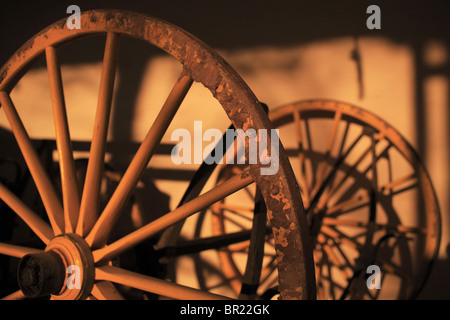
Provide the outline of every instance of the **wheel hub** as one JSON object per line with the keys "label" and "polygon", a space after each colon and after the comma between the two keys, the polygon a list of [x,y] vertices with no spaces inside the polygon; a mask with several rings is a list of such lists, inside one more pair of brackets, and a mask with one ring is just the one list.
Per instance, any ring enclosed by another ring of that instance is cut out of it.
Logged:
{"label": "wheel hub", "polygon": [[75,300],[84,299],[88,296],[92,289],[95,277],[94,273],[95,267],[91,251],[88,245],[80,236],[73,234],[65,234],[56,237],[50,242],[44,252],[40,253],[26,255],[21,259],[18,269],[18,281],[21,289],[25,296],[33,298],[51,295],[53,299],[60,300]]}

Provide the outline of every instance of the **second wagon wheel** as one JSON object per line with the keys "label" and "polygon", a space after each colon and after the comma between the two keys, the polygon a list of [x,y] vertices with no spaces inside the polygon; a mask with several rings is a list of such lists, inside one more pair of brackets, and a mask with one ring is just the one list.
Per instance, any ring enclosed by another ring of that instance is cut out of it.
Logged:
{"label": "second wagon wheel", "polygon": [[[206,191],[168,213],[117,239],[109,238],[122,211],[161,140],[193,82],[201,83],[208,89],[224,109],[234,128],[271,129],[271,123],[256,98],[240,77],[212,50],[196,38],[170,23],[138,13],[110,10],[95,10],[82,13],[80,29],[68,29],[65,18],[46,28],[31,39],[11,57],[0,71],[0,103],[43,203],[46,216],[40,216],[10,189],[0,183],[0,197],[25,223],[42,242],[43,246],[31,247],[11,241],[0,243],[0,254],[20,259],[18,271],[18,281],[21,289],[8,295],[7,299],[48,296],[53,299],[122,298],[110,283],[123,285],[162,296],[179,299],[219,299],[224,297],[122,268],[113,263],[115,258],[146,240],[156,236],[167,228],[232,193],[255,182],[262,193],[268,208],[272,213],[271,226],[276,232],[275,241],[278,251],[279,287],[283,299],[315,299],[315,286],[312,250],[302,205],[293,173],[284,150],[280,143],[278,172],[273,175],[261,175],[261,163],[249,165],[245,171],[235,175],[219,186]],[[98,203],[105,159],[105,152],[120,38],[129,37],[141,40],[163,50],[181,63],[183,70],[111,197],[104,208],[100,208]],[[62,46],[90,35],[106,35],[98,102],[84,187],[80,194],[77,190],[82,181],[77,181],[59,63],[58,54]],[[25,73],[38,59],[45,59],[47,65],[53,113],[49,118],[54,119],[56,140],[61,176],[61,199],[51,178],[41,163],[20,115],[20,106],[14,106],[11,92]],[[78,271],[78,286],[66,286],[68,272]],[[269,136],[268,147],[272,143]]]}
{"label": "second wagon wheel", "polygon": [[[314,243],[314,256],[316,267],[317,292],[319,299],[410,299],[416,297],[425,282],[432,265],[438,254],[441,227],[439,208],[429,176],[411,145],[394,129],[378,117],[357,107],[340,102],[319,100],[298,102],[278,108],[269,114],[275,127],[280,129],[280,137],[284,142],[300,187]],[[258,240],[265,242],[265,260],[261,261],[261,275],[253,294],[263,295],[276,287],[276,273],[273,240],[264,223],[255,224],[253,213],[255,189],[249,187],[215,204],[199,218],[195,236],[199,237],[210,224],[213,235],[228,234],[243,235],[245,231],[258,228],[260,234],[266,234]],[[218,251],[220,264],[216,271],[223,274],[224,280],[222,284],[229,287],[238,295],[243,295],[248,268],[244,258],[259,246],[251,243],[249,231],[244,238],[235,237],[234,244],[225,245]],[[198,258],[197,277],[202,280],[209,269],[202,266],[203,260]],[[222,169],[222,179],[234,171],[241,171],[239,167],[227,166]],[[207,288],[212,284],[205,279],[201,284]]]}

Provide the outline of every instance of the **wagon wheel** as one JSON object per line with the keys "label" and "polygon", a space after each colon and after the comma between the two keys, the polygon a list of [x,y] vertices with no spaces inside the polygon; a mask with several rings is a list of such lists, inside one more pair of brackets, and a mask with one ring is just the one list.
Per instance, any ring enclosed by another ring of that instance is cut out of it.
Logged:
{"label": "wagon wheel", "polygon": [[[275,127],[280,128],[280,136],[284,141],[299,184],[315,246],[314,251],[318,299],[402,299],[415,298],[425,282],[433,262],[437,257],[440,238],[440,215],[437,201],[429,176],[412,147],[399,133],[378,117],[357,107],[334,101],[304,101],[281,107],[270,113],[270,117]],[[252,227],[252,196],[247,197],[247,205],[234,193],[235,201],[230,196],[210,208],[213,234],[244,232]],[[238,294],[242,294],[241,287],[246,270],[245,261],[238,262],[238,254],[251,251],[248,241],[220,248],[219,253],[220,269],[226,280],[223,284],[230,287]],[[274,256],[272,239],[266,231],[265,256]],[[259,296],[268,290],[268,275],[261,275]],[[267,259],[267,263],[260,266],[265,270],[275,272],[276,259]],[[370,265],[378,265],[380,278],[371,277]],[[201,218],[199,222],[197,236],[207,227]],[[296,137],[293,147],[289,147],[286,137]],[[238,169],[227,166],[223,175]],[[267,228],[260,223],[260,233],[264,233]],[[199,279],[205,270],[198,266]]]}
{"label": "wagon wheel", "polygon": [[[315,297],[314,269],[306,219],[301,202],[297,195],[295,179],[287,157],[281,145],[279,152],[279,169],[275,175],[261,175],[261,163],[252,164],[242,173],[192,199],[183,205],[142,227],[114,240],[108,239],[122,210],[133,192],[142,173],[193,82],[199,82],[209,89],[225,111],[235,128],[270,129],[271,124],[256,98],[239,76],[214,52],[193,36],[167,22],[140,14],[113,10],[94,10],[81,14],[81,28],[68,30],[65,18],[41,31],[16,52],[0,71],[0,102],[45,207],[46,217],[40,217],[8,188],[0,184],[0,197],[25,223],[43,243],[43,249],[28,247],[9,242],[0,243],[0,253],[12,257],[21,258],[18,271],[20,289],[5,298],[12,299],[50,295],[52,299],[121,298],[111,283],[123,285],[171,298],[188,299],[209,299],[224,298],[208,292],[166,281],[164,279],[137,273],[114,265],[113,260],[142,242],[158,235],[167,228],[232,193],[254,182],[263,193],[268,208],[274,214],[271,223],[275,230],[287,230],[283,234],[279,233],[275,240],[279,250],[279,277],[281,296],[286,299],[310,299]],[[132,37],[154,45],[172,56],[181,63],[183,70],[107,205],[99,209],[98,198],[105,158],[105,149],[120,37]],[[106,41],[98,103],[86,177],[82,193],[78,195],[75,168],[58,59],[58,48],[68,42],[88,36],[106,34]],[[49,176],[41,164],[9,93],[36,60],[46,58],[52,101],[57,145],[61,171],[62,202]],[[303,248],[302,253],[291,248]]]}

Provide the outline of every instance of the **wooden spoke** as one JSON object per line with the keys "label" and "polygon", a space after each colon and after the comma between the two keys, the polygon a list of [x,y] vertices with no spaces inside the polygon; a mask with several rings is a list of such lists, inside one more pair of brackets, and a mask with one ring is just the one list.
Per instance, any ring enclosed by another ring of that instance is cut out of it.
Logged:
{"label": "wooden spoke", "polygon": [[254,210],[249,207],[244,206],[232,205],[220,203],[218,203],[217,207],[223,210],[228,211],[241,217],[245,219],[249,219],[251,220],[253,215],[253,211]]}
{"label": "wooden spoke", "polygon": [[385,184],[381,186],[380,185],[379,191],[382,193],[388,193],[393,191],[393,189],[404,184],[408,184],[411,186],[416,186],[417,184],[417,179],[416,174],[412,173],[396,179]]}
{"label": "wooden spoke", "polygon": [[346,278],[350,278],[353,272],[353,266],[347,256],[342,250],[338,242],[335,238],[331,238],[323,234],[318,235],[320,236],[323,243],[321,247],[328,247],[330,251],[333,248],[337,249],[327,256],[332,259],[333,264],[337,267],[343,270],[347,270],[347,272],[351,272],[345,275]]}
{"label": "wooden spoke", "polygon": [[372,182],[373,190],[378,190],[378,177],[377,162],[379,158],[376,154],[376,141],[375,139],[373,130],[370,130],[370,134],[372,150],[371,152],[372,156]]}
{"label": "wooden spoke", "polygon": [[31,248],[20,246],[4,243],[0,243],[0,254],[18,258],[22,258],[24,255],[33,253],[37,253],[42,252],[42,250]]}
{"label": "wooden spoke", "polygon": [[229,298],[213,294],[189,287],[152,277],[143,275],[112,266],[103,266],[96,269],[96,280],[105,280],[120,284],[166,297],[175,299],[186,300],[218,300],[229,299]]}
{"label": "wooden spoke", "polygon": [[[331,187],[326,196],[322,198],[322,194],[323,194],[327,186],[331,186],[332,181],[333,181],[337,171],[342,164],[361,139],[364,136],[362,132],[353,142],[346,151],[344,155],[340,156],[336,161],[332,169],[327,176],[322,182],[315,192],[309,208],[308,207],[308,212],[311,212],[311,210],[320,210],[324,208],[328,201],[345,181],[350,175],[352,171],[356,169],[357,164],[354,164],[351,168],[347,170],[345,177],[341,178],[338,183]],[[359,159],[357,162],[358,164],[365,156]]]}
{"label": "wooden spoke", "polygon": [[54,237],[54,233],[51,227],[44,221],[35,213],[30,209],[16,196],[8,189],[2,184],[0,182],[0,199],[4,201],[30,228],[45,244],[48,244],[53,237]]}
{"label": "wooden spoke", "polygon": [[[225,214],[225,212],[222,212],[218,213],[214,211],[213,210],[213,214],[217,215],[219,219],[225,220],[226,221],[242,230],[246,229],[246,226],[240,221],[236,220],[234,216],[239,216],[233,212],[231,213],[233,214]],[[246,219],[247,221],[250,219]]]}
{"label": "wooden spoke", "polygon": [[[210,285],[206,288],[204,288],[205,290],[210,291],[215,290],[213,289],[221,288],[225,286],[231,286],[232,288],[232,282],[238,279],[234,279],[224,278],[223,280],[217,283]],[[236,294],[238,293],[233,289]],[[222,274],[221,276],[223,276]]]}
{"label": "wooden spoke", "polygon": [[119,293],[111,282],[107,281],[98,281],[94,284],[91,294],[98,300],[124,300],[123,296]]}
{"label": "wooden spoke", "polygon": [[20,300],[25,299],[25,297],[22,291],[20,290],[17,291],[1,299],[2,300]]}
{"label": "wooden spoke", "polygon": [[0,103],[6,115],[18,144],[43,202],[45,208],[55,235],[61,234],[63,232],[64,220],[63,210],[59,199],[51,181],[41,163],[38,155],[35,150],[19,116],[9,96],[6,92],[0,92]]}
{"label": "wooden spoke", "polygon": [[317,295],[318,293],[318,298],[321,300],[329,299],[328,292],[325,287],[323,283],[329,283],[331,275],[325,276],[325,271],[326,267],[330,264],[326,251],[322,251],[320,261],[317,262],[316,267],[317,278],[319,282],[318,290]]}
{"label": "wooden spoke", "polygon": [[342,116],[342,114],[341,110],[338,110],[335,114],[333,122],[333,124],[329,139],[326,151],[325,152],[326,154],[330,154],[332,148],[335,143],[336,138],[337,134],[338,126]]}
{"label": "wooden spoke", "polygon": [[52,102],[56,136],[56,141],[60,164],[62,192],[63,196],[64,211],[65,233],[72,233],[75,229],[80,207],[80,198],[72,147],[70,136],[65,103],[61,76],[61,72],[57,54],[57,49],[52,46],[48,46],[45,51],[46,55],[47,66],[49,77],[49,82]]}
{"label": "wooden spoke", "polygon": [[340,255],[343,259],[344,260],[346,265],[350,270],[354,271],[354,267],[352,263],[350,261],[348,257],[344,252],[335,239],[331,239],[332,242],[335,248],[336,248]]}
{"label": "wooden spoke", "polygon": [[[347,140],[349,128],[350,126],[350,122],[347,122],[346,125],[339,149],[337,156],[337,160],[338,159],[334,165],[335,168],[333,168],[332,172],[336,170],[336,166],[340,166],[345,160],[349,154],[360,140],[362,138],[362,134],[358,136],[348,148],[345,153],[344,155],[343,153],[345,144]],[[335,183],[336,175],[337,174],[333,174],[329,180],[330,181],[327,181],[329,188],[330,191]],[[328,195],[325,201],[328,201],[329,197]],[[321,205],[318,206],[321,207]]]}
{"label": "wooden spoke", "polygon": [[[334,268],[332,268],[332,263],[330,263],[329,259],[326,260],[329,260],[324,263],[324,267],[326,267],[328,272],[329,288],[329,290],[328,290],[331,296],[331,299],[336,300],[335,293],[333,277],[333,272]],[[329,246],[324,246],[324,249],[326,253],[325,257],[327,257],[329,256],[327,248]]]}
{"label": "wooden spoke", "polygon": [[79,219],[77,224],[76,233],[83,236],[89,231],[98,214],[101,182],[103,177],[104,166],[107,136],[110,119],[111,107],[112,103],[118,56],[119,46],[119,35],[108,31],[106,42],[102,70],[98,99],[98,103],[94,123],[93,137],[92,139],[89,158],[82,196],[80,210]]}
{"label": "wooden spoke", "polygon": [[337,203],[335,205],[328,207],[326,213],[327,215],[335,217],[339,215],[353,211],[360,208],[364,206],[368,206],[370,203],[370,199],[368,194],[367,193],[363,193],[363,194],[356,195],[349,199],[348,200]]}
{"label": "wooden spoke", "polygon": [[[356,162],[356,163],[351,166],[347,171],[345,176],[333,188],[327,195],[327,200],[332,196],[345,181],[346,178],[350,176],[351,172],[353,172],[360,163],[369,153],[373,153],[375,146],[379,140],[376,140],[369,146]],[[372,182],[374,190],[381,190],[381,188],[377,188],[375,184],[377,174],[375,167],[377,162],[393,145],[389,144],[377,155],[373,154],[373,160],[365,169],[361,171],[361,174],[366,175],[372,170],[373,174],[372,178]],[[341,203],[347,194],[351,191],[355,192],[359,188],[358,181],[359,180],[355,180],[352,185],[347,187],[347,192],[341,195],[341,197],[335,203]],[[370,198],[368,194],[367,196],[369,199],[369,206],[370,204]]]}
{"label": "wooden spoke", "polygon": [[229,245],[226,249],[228,252],[235,253],[244,253],[248,252],[248,250],[250,242],[249,240]]}
{"label": "wooden spoke", "polygon": [[368,222],[349,220],[339,219],[324,217],[323,222],[324,225],[333,226],[349,226],[362,228],[366,228],[368,226]]}
{"label": "wooden spoke", "polygon": [[173,88],[149,131],[115,191],[100,217],[86,239],[89,244],[94,247],[99,247],[105,244],[111,229],[120,212],[131,194],[133,193],[137,183],[166,131],[193,82],[192,78],[190,78],[183,71]]}
{"label": "wooden spoke", "polygon": [[339,148],[338,157],[340,157],[341,156],[347,139],[350,126],[350,122],[347,122],[346,125],[343,136],[341,140],[341,144]]}
{"label": "wooden spoke", "polygon": [[98,262],[107,260],[120,253],[134,246],[157,233],[183,219],[207,207],[221,199],[243,188],[254,181],[249,174],[245,174],[235,176],[205,193],[177,208],[173,211],[163,216],[135,231],[125,236],[102,249],[95,250],[93,253],[95,262]]}
{"label": "wooden spoke", "polygon": [[373,167],[379,159],[381,159],[382,156],[387,153],[387,152],[392,146],[393,145],[389,143],[387,146],[385,146],[383,150],[376,155],[375,149],[375,145],[379,142],[379,140],[375,140],[369,147],[370,152],[371,150],[372,156],[372,161],[366,168],[366,169],[360,171],[364,174],[367,174],[369,171],[374,169]]}
{"label": "wooden spoke", "polygon": [[304,121],[305,125],[306,139],[304,141],[306,140],[307,142],[308,148],[309,150],[313,150],[312,137],[309,122],[309,120],[305,119]]}
{"label": "wooden spoke", "polygon": [[410,185],[401,189],[399,189],[395,191],[392,192],[392,196],[394,196],[410,190],[416,188],[417,188],[418,184],[416,183],[411,185]]}
{"label": "wooden spoke", "polygon": [[328,163],[333,145],[334,145],[337,133],[338,125],[341,118],[342,113],[340,111],[336,112],[334,117],[333,124],[328,143],[327,148],[324,154],[324,159],[320,162],[318,167],[314,186],[311,194],[316,194],[318,191],[321,185],[325,179],[325,173],[328,166]]}
{"label": "wooden spoke", "polygon": [[[242,214],[242,211],[238,211],[230,208],[223,208],[223,210],[227,212],[232,214],[233,215],[241,218],[251,222],[252,221],[252,217],[248,216],[249,215]],[[227,219],[229,218],[224,218]]]}
{"label": "wooden spoke", "polygon": [[331,227],[327,226],[322,226],[320,232],[329,237],[333,238],[339,244],[347,245],[348,246],[353,249],[358,250],[360,249],[361,245],[361,244],[357,242],[357,241],[346,236],[341,234],[341,233]]}
{"label": "wooden spoke", "polygon": [[324,279],[323,274],[323,265],[318,265],[316,262],[316,277],[318,285],[317,286],[317,298],[320,300],[325,300],[325,292],[323,284],[324,281],[322,280]]}
{"label": "wooden spoke", "polygon": [[352,268],[349,266],[343,261],[341,261],[341,258],[337,255],[335,253],[332,249],[332,247],[327,243],[326,239],[323,234],[319,234],[318,237],[319,237],[319,241],[322,242],[322,247],[327,256],[330,260],[331,264],[332,264],[337,267],[341,274],[344,279],[350,278],[353,272]]}
{"label": "wooden spoke", "polygon": [[[422,234],[426,234],[426,228],[403,226],[405,225],[383,224],[376,224],[378,223],[372,225],[378,230],[394,231],[398,233],[402,233],[407,234],[407,233]],[[323,224],[329,226],[341,226],[361,228],[368,228],[370,223],[366,222],[344,219],[340,219],[325,217],[323,220]]]}
{"label": "wooden spoke", "polygon": [[[352,166],[347,169],[345,176],[341,178],[338,182],[334,184],[332,188],[329,192],[328,197],[329,198],[333,195],[346,180],[356,169],[361,162],[362,162],[372,149],[370,145],[362,152],[360,156],[355,162]],[[348,156],[350,152],[356,145],[361,139],[364,135],[363,131],[347,150],[344,156],[340,158],[344,159]]]}

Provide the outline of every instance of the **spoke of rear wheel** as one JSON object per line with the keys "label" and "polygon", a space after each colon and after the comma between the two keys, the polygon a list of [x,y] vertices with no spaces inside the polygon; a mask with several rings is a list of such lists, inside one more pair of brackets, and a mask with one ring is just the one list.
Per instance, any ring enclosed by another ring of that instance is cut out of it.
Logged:
{"label": "spoke of rear wheel", "polygon": [[330,238],[335,239],[336,243],[348,246],[353,249],[357,250],[361,250],[362,245],[352,238],[349,237],[336,230],[329,226],[322,226],[320,230],[321,233]]}
{"label": "spoke of rear wheel", "polygon": [[70,136],[63,90],[60,66],[58,59],[57,49],[51,46],[46,48],[46,57],[53,112],[54,121],[55,125],[56,141],[59,158],[61,175],[61,181],[64,209],[65,232],[70,233],[74,231],[78,217],[80,205],[80,200],[78,184],[77,180],[73,155],[73,151]]}
{"label": "spoke of rear wheel", "polygon": [[189,287],[184,286],[171,282],[143,275],[112,266],[103,266],[95,269],[96,280],[105,280],[120,284],[166,297],[175,299],[186,300],[220,300],[229,299],[229,298],[213,294]]}
{"label": "spoke of rear wheel", "polygon": [[312,190],[312,194],[316,194],[321,186],[321,185],[325,179],[325,173],[328,166],[328,162],[330,157],[332,147],[333,147],[337,134],[338,127],[341,117],[342,113],[339,111],[335,113],[335,114],[331,131],[327,147],[324,154],[324,159],[319,163],[316,174],[315,185]]}
{"label": "spoke of rear wheel", "polygon": [[[367,175],[371,170],[373,175],[376,175],[376,172],[374,171],[374,167],[379,159],[393,146],[389,143],[378,155],[373,155],[373,160],[367,166],[364,170],[362,168],[360,172],[363,175]],[[380,140],[373,141],[373,145],[368,146],[368,147],[358,160],[347,172],[344,178],[341,179],[338,186],[340,187],[345,182],[345,178],[347,178],[351,172],[353,172],[360,163],[369,153],[371,154],[376,145]],[[349,193],[355,192],[359,187],[358,183],[359,181],[355,179],[351,185],[347,187],[347,191],[340,196],[336,201],[337,204],[345,200]],[[328,200],[338,189],[338,187],[332,189],[327,196]],[[369,201],[371,200],[369,195]],[[378,189],[373,189],[374,191]]]}
{"label": "spoke of rear wheel", "polygon": [[379,187],[379,191],[382,193],[386,193],[393,192],[393,189],[400,186],[404,184],[411,186],[417,186],[418,180],[415,173],[411,173],[399,178],[392,180],[385,184]]}
{"label": "spoke of rear wheel", "polygon": [[[235,213],[231,211],[232,215],[226,214],[225,213],[225,212],[221,210],[213,210],[212,213],[218,217],[220,219],[239,228],[240,229],[245,230],[247,224],[237,220],[235,217],[240,215],[233,214]],[[222,233],[224,232],[224,225],[223,221],[220,225],[221,229],[218,231]]]}
{"label": "spoke of rear wheel", "polygon": [[93,136],[90,151],[89,159],[81,202],[79,218],[76,230],[76,233],[83,236],[89,231],[98,214],[101,182],[103,176],[107,136],[111,110],[119,48],[119,35],[109,32],[107,36],[103,61],[102,71],[98,99],[98,103],[94,123]]}
{"label": "spoke of rear wheel", "polygon": [[[322,182],[317,189],[315,193],[308,209],[308,213],[322,209],[331,197],[345,181],[345,178],[343,178],[335,185],[328,192],[324,198],[321,197],[327,186],[331,185],[338,170],[350,153],[356,146],[363,136],[363,134],[358,136],[348,148],[345,153],[338,158],[334,164],[331,171],[329,172],[327,176]],[[348,177],[353,170],[356,169],[357,164],[355,164],[351,169],[347,171],[346,177]],[[361,161],[364,157],[362,156],[357,162]]]}
{"label": "spoke of rear wheel", "polygon": [[2,184],[0,182],[0,199],[4,201],[30,228],[45,244],[48,244],[54,236],[52,228],[35,213],[24,204],[21,200]]}
{"label": "spoke of rear wheel", "polygon": [[[336,174],[341,165],[342,165],[350,153],[361,140],[364,133],[361,133],[353,142],[348,148],[344,154],[340,156],[334,164],[331,171],[323,181],[315,194],[313,199],[311,203],[311,207],[307,209],[309,213],[312,209],[321,210],[328,202],[328,201],[344,183],[346,180],[359,164],[367,155],[371,149],[370,147],[363,153],[353,166],[348,169],[344,177],[343,177],[337,182],[332,186],[330,185],[334,180]],[[327,192],[326,196],[321,199],[323,193],[328,185],[331,186],[330,190]]]}
{"label": "spoke of rear wheel", "polygon": [[351,198],[341,202],[337,203],[334,205],[327,208],[326,213],[327,216],[337,217],[338,216],[361,208],[370,204],[370,198],[367,192],[355,195]]}
{"label": "spoke of rear wheel", "polygon": [[341,257],[345,260],[345,264],[352,270],[354,270],[354,267],[349,258],[347,254],[345,253],[344,252],[341,247],[336,241],[335,239],[329,238],[328,238],[333,244],[339,253]]}
{"label": "spoke of rear wheel", "polygon": [[18,258],[22,258],[24,255],[33,253],[37,253],[42,252],[42,250],[31,248],[20,246],[4,243],[0,243],[0,254]]}
{"label": "spoke of rear wheel", "polygon": [[[329,260],[329,262],[338,268],[339,272],[344,279],[350,278],[352,274],[352,270],[351,266],[346,265],[345,261],[335,254],[335,253],[330,245],[326,243],[326,238],[322,235],[324,234],[319,234],[319,242],[324,242],[320,244],[322,245],[322,249],[326,254]],[[331,275],[329,275],[330,277],[331,279]]]}
{"label": "spoke of rear wheel", "polygon": [[[376,223],[372,225],[378,230],[381,230],[398,233],[399,234],[411,234],[426,235],[426,228],[415,227],[411,227],[402,225],[390,224],[382,224]],[[358,221],[346,219],[340,219],[325,217],[323,220],[323,225],[330,226],[340,226],[360,228],[368,228],[370,223],[366,222]]]}
{"label": "spoke of rear wheel", "polygon": [[5,92],[0,92],[0,103],[6,115],[23,156],[43,202],[45,208],[55,235],[61,234],[63,232],[64,220],[63,210],[59,199],[51,181],[41,163],[38,155],[33,147],[32,143],[17,112],[9,95]]}
{"label": "spoke of rear wheel", "polygon": [[89,244],[94,247],[100,247],[106,243],[110,231],[129,197],[133,192],[142,174],[165,133],[193,82],[193,79],[186,75],[183,71],[170,93],[163,106],[132,161],[100,217],[86,239]]}
{"label": "spoke of rear wheel", "polygon": [[252,221],[253,217],[253,211],[254,210],[249,207],[232,205],[228,205],[220,203],[219,205],[218,203],[218,209],[219,209],[233,213],[233,214],[249,221]]}
{"label": "spoke of rear wheel", "polygon": [[[345,128],[343,136],[341,139],[341,142],[337,156],[337,159],[344,159],[348,156],[349,150],[351,151],[356,143],[358,143],[359,139],[363,136],[362,135],[351,144],[353,145],[349,147],[346,151],[345,156],[343,153],[345,144],[346,144],[347,139],[350,126],[350,122],[347,122]],[[331,189],[334,184],[336,178],[336,174],[335,173],[328,183],[329,187],[329,191]],[[333,165],[335,166],[338,164],[336,163]],[[341,160],[339,161],[343,161],[345,160]]]}
{"label": "spoke of rear wheel", "polygon": [[93,252],[95,262],[106,261],[126,250],[149,238],[157,233],[174,224],[207,207],[233,193],[245,187],[254,181],[247,171],[245,174],[235,176],[205,193],[177,208],[171,212],[151,222],[137,230],[127,235],[107,246]]}
{"label": "spoke of rear wheel", "polygon": [[[333,278],[333,273],[331,264],[329,260],[323,265],[327,268],[327,269],[329,284],[329,290],[332,300],[336,300],[335,293]],[[327,257],[327,255],[324,256]]]}

